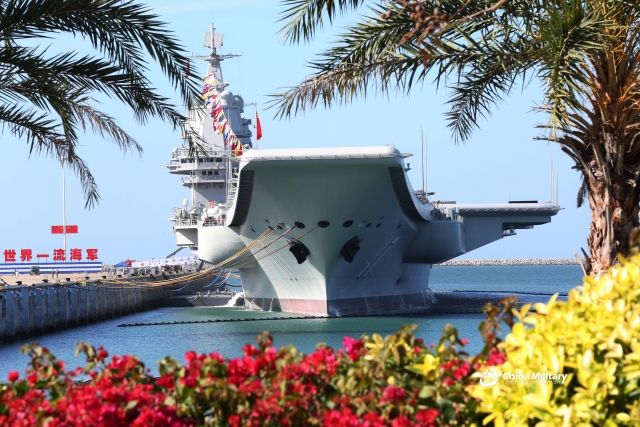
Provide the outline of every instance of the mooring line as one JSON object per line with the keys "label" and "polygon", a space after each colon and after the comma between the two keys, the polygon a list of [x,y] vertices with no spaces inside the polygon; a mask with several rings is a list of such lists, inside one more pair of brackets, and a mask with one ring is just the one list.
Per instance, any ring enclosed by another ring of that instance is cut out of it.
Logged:
{"label": "mooring line", "polygon": [[190,324],[213,323],[225,323],[229,322],[252,321],[260,321],[265,320],[269,321],[278,320],[295,320],[318,319],[325,319],[337,316],[305,316],[303,317],[288,317],[254,318],[225,319],[196,320],[192,321],[157,322],[151,323],[120,324],[116,326],[120,327],[145,326],[158,326],[171,325]]}
{"label": "mooring line", "polygon": [[176,325],[193,324],[217,323],[260,321],[295,320],[333,319],[365,317],[400,317],[408,315],[408,313],[399,313],[395,314],[360,314],[336,316],[332,315],[326,316],[310,316],[288,317],[253,318],[223,319],[196,320],[192,321],[184,321],[164,322],[120,324],[116,327],[154,326]]}

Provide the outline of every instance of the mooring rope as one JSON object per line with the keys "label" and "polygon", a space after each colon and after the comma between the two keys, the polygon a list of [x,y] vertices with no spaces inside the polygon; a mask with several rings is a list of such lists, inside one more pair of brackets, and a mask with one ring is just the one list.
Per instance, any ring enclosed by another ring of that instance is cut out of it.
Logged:
{"label": "mooring rope", "polygon": [[[288,243],[266,254],[256,258],[255,255],[266,249],[296,228],[295,225],[283,233],[267,243],[254,252],[252,249],[261,244],[283,227],[279,226],[275,228],[269,227],[248,245],[223,261],[206,269],[198,271],[194,273],[164,280],[157,280],[153,282],[135,282],[123,280],[111,280],[105,281],[102,283],[126,287],[167,288],[181,285],[179,289],[173,291],[179,291],[187,287],[195,280],[214,274],[223,274],[223,270],[229,271],[226,278],[219,285],[226,283],[230,276],[231,270],[243,267],[270,256],[283,249],[291,245]],[[299,240],[319,227],[319,224],[294,239]],[[211,286],[213,282],[206,286],[207,287]],[[186,279],[188,283],[184,285]]]}
{"label": "mooring rope", "polygon": [[[243,264],[234,266],[233,268],[240,268],[270,256],[283,249],[290,246],[290,244],[288,243],[274,250],[267,254],[254,259],[247,262]],[[299,240],[303,237],[307,235],[319,227],[319,225],[318,225],[306,232],[296,238],[295,239],[295,240]]]}
{"label": "mooring rope", "polygon": [[231,271],[229,271],[226,277],[220,282],[216,282],[216,280],[222,275],[217,276],[211,283],[203,287],[203,289],[208,288],[214,285],[216,285],[216,287],[226,284],[227,280],[231,277]]}
{"label": "mooring rope", "polygon": [[252,242],[244,248],[225,260],[212,267],[215,268],[224,268],[223,266],[227,263],[251,250],[254,247],[274,234],[279,229],[278,227],[274,228],[269,227],[260,235]]}
{"label": "mooring rope", "polygon": [[[258,253],[262,251],[267,248],[280,239],[297,227],[295,226],[285,231],[283,234],[282,234],[271,241],[263,245],[261,248],[254,252],[250,252],[248,255],[244,256],[240,259],[235,260],[236,263],[242,263],[249,259],[253,257]],[[230,266],[224,266],[223,268],[231,269],[236,268],[232,262]],[[221,264],[218,264],[217,267],[221,267]]]}
{"label": "mooring rope", "polygon": [[129,287],[138,287],[163,288],[173,286],[177,284],[181,285],[186,280],[193,281],[216,273],[215,268],[209,268],[198,272],[168,279],[151,282],[141,282],[121,280],[106,280],[102,283],[108,284]]}

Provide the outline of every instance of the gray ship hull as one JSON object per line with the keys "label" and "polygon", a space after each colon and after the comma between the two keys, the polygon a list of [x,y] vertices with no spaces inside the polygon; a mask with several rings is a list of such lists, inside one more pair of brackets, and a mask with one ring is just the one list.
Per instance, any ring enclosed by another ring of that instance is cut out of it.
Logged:
{"label": "gray ship hull", "polygon": [[[279,150],[253,150],[242,161],[237,195],[225,227],[199,227],[197,240],[198,257],[209,262],[219,263],[251,243],[270,227],[278,229],[272,236],[255,247],[250,255],[234,265],[240,272],[245,294],[245,304],[252,308],[315,315],[351,315],[420,310],[428,308],[431,298],[428,283],[431,264],[448,260],[491,242],[515,234],[515,229],[547,223],[560,209],[550,204],[452,205],[438,209],[417,199],[405,174],[403,155],[392,147],[375,147],[295,150],[287,156]],[[308,259],[299,265],[286,240],[293,238],[300,241],[309,251]],[[358,241],[359,249],[350,261],[343,256],[345,244],[354,239]]]}

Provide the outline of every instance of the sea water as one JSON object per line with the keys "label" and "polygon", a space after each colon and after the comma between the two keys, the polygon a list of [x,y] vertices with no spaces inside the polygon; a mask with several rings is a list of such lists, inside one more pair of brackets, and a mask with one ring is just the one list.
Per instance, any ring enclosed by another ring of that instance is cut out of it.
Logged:
{"label": "sea water", "polygon": [[[383,336],[393,333],[405,324],[417,324],[416,335],[424,339],[426,343],[437,342],[440,338],[442,329],[450,323],[457,327],[461,337],[469,340],[466,350],[472,354],[479,352],[483,344],[477,327],[484,317],[480,314],[422,315],[294,320],[183,324],[152,326],[118,327],[119,324],[226,319],[289,317],[290,314],[252,311],[239,307],[213,307],[209,308],[162,308],[12,343],[0,345],[0,382],[6,380],[9,370],[24,372],[28,359],[19,352],[22,345],[36,341],[47,347],[70,367],[83,366],[84,360],[74,358],[75,344],[81,340],[97,346],[102,345],[112,354],[134,354],[143,360],[147,366],[156,371],[156,361],[169,354],[184,363],[183,354],[190,349],[199,352],[218,352],[227,358],[241,355],[242,345],[255,342],[256,335],[268,330],[274,337],[274,345],[278,347],[292,344],[304,352],[312,352],[318,342],[324,342],[335,348],[340,346],[345,335],[355,337],[377,333]],[[574,265],[538,266],[436,267],[432,269],[430,287],[434,290],[456,290],[465,292],[490,291],[538,293],[541,301],[546,301],[549,294],[567,292],[582,282],[581,267]]]}

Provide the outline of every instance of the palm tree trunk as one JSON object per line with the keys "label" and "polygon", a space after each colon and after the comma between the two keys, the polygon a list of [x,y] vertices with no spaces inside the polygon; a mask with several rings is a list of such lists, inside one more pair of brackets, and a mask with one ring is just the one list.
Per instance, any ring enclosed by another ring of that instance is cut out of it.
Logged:
{"label": "palm tree trunk", "polygon": [[587,264],[587,273],[593,276],[597,276],[604,272],[611,266],[618,264],[618,254],[628,255],[630,250],[629,238],[632,229],[639,226],[638,215],[640,199],[634,180],[629,180],[629,176],[624,177],[617,175],[607,162],[602,162],[600,172],[592,175],[590,180],[586,178],[589,189],[588,194],[589,202],[592,212],[592,218],[588,239],[588,246],[590,254]]}

